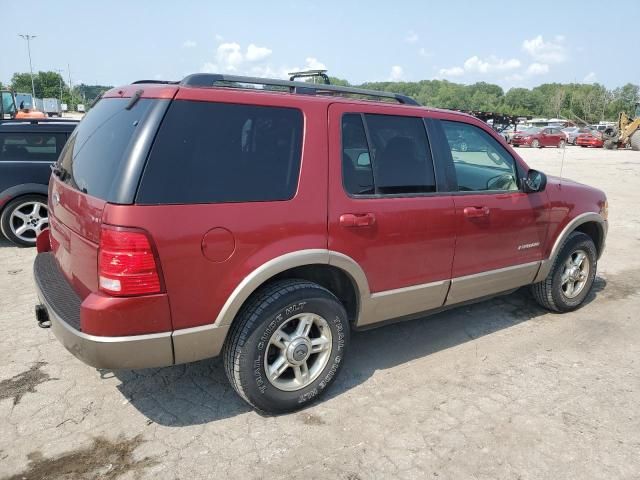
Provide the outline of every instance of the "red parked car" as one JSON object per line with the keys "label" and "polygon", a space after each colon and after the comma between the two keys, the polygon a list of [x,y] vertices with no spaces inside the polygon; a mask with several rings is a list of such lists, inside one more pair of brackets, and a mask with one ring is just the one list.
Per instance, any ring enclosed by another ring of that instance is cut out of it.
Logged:
{"label": "red parked car", "polygon": [[[124,369],[167,366],[221,355],[231,384],[242,398],[261,411],[280,412],[295,410],[318,398],[335,378],[349,351],[350,331],[380,325],[391,319],[421,316],[531,285],[535,298],[547,309],[564,313],[579,307],[591,290],[607,232],[607,200],[600,190],[550,176],[532,169],[487,124],[467,114],[421,107],[406,96],[337,86],[197,73],[177,83],[132,85],[110,90],[86,115],[69,140],[54,169],[49,188],[50,228],[38,237],[34,273],[40,303],[35,314],[41,326],[50,326],[61,343],[80,360],[99,368]],[[456,146],[460,137],[483,143],[482,148],[461,152]],[[259,83],[269,88],[240,88],[247,83]],[[348,98],[355,93],[377,101]]]}
{"label": "red parked car", "polygon": [[563,148],[566,144],[567,138],[560,128],[551,127],[541,128],[536,128],[534,127],[515,135],[512,139],[511,143],[514,147],[527,146],[534,148],[551,147]]}
{"label": "red parked car", "polygon": [[602,133],[594,130],[590,130],[592,131],[578,135],[576,139],[576,145],[578,145],[585,148],[588,147],[603,148],[604,141]]}

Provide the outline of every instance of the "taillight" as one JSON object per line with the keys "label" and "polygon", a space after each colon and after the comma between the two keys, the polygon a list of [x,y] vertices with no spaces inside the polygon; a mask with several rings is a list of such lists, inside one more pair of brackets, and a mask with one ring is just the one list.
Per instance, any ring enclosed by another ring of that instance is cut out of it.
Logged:
{"label": "taillight", "polygon": [[127,229],[118,229],[102,226],[98,260],[99,286],[101,291],[116,296],[128,296],[160,293],[161,289],[160,277],[155,256],[148,237],[144,232]]}

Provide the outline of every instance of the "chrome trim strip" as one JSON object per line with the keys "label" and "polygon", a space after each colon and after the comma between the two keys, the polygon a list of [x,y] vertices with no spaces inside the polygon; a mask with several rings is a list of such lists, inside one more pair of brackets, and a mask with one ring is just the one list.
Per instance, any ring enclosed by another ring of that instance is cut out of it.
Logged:
{"label": "chrome trim strip", "polygon": [[557,238],[548,258],[542,261],[541,267],[532,283],[536,283],[545,279],[550,272],[556,257],[570,233],[574,231],[579,226],[585,223],[593,221],[599,224],[602,229],[603,238],[600,253],[602,253],[605,242],[608,229],[608,224],[602,217],[600,214],[593,212],[588,212],[577,216],[572,221],[568,223]]}
{"label": "chrome trim strip", "polygon": [[451,287],[447,296],[445,305],[452,305],[506,291],[531,283],[537,274],[541,261],[536,261],[528,263],[512,266],[455,278],[451,282]]}
{"label": "chrome trim strip", "polygon": [[227,334],[230,328],[230,325],[218,326],[212,324],[184,329],[174,331],[172,337],[174,352],[175,364],[192,362],[217,356],[221,353]]}

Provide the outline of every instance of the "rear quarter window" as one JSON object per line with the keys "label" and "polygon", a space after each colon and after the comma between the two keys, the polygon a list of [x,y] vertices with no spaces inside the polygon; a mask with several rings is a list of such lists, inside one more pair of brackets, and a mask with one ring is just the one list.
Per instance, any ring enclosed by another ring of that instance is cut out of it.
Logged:
{"label": "rear quarter window", "polygon": [[173,101],[160,127],[146,164],[135,203],[148,204],[218,203],[287,200],[293,198],[297,189],[301,157],[303,126],[303,117],[300,110],[289,108],[190,101]]}

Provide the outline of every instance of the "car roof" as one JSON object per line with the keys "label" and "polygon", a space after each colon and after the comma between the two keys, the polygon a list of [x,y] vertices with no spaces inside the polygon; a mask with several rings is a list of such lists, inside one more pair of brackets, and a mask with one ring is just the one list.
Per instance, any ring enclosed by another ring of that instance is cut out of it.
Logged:
{"label": "car roof", "polygon": [[79,122],[76,120],[55,119],[57,120],[43,119],[17,119],[15,120],[4,120],[0,121],[0,132],[5,133],[24,133],[29,132],[38,133],[70,133],[75,129]]}

